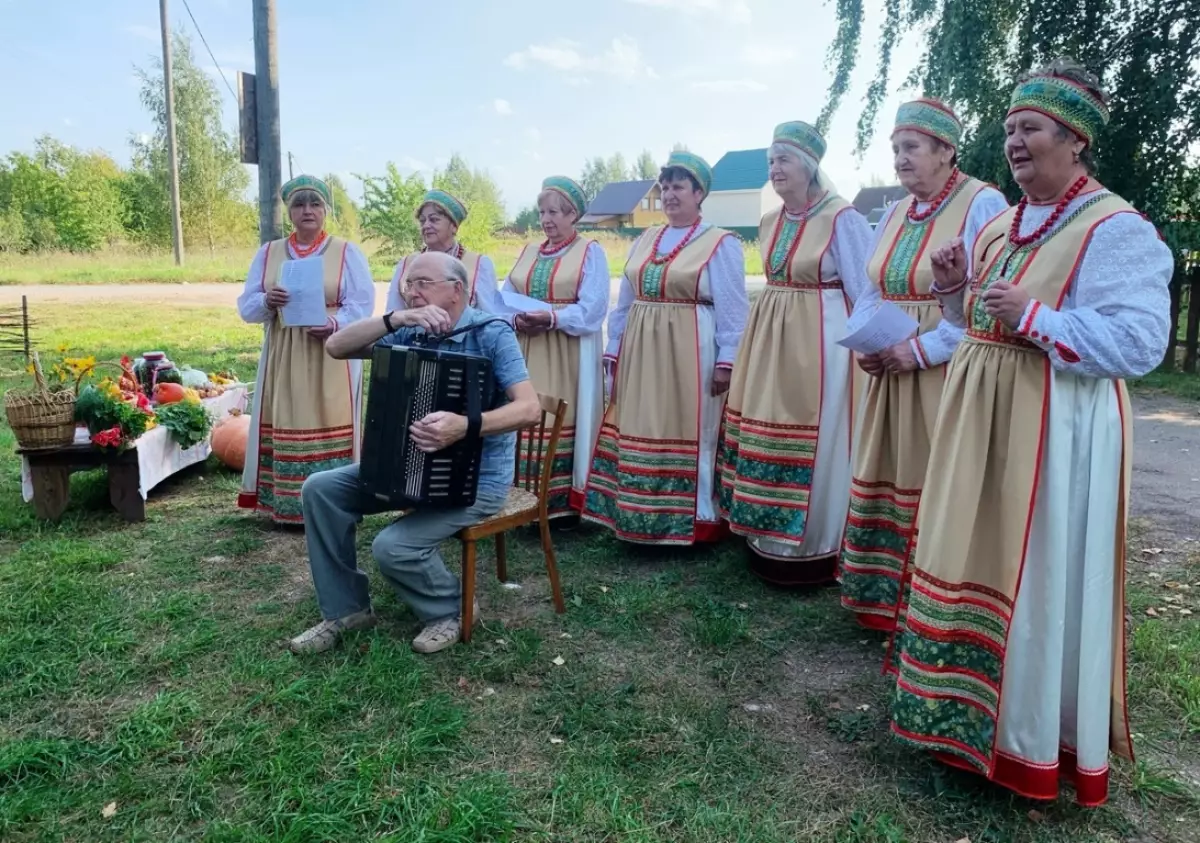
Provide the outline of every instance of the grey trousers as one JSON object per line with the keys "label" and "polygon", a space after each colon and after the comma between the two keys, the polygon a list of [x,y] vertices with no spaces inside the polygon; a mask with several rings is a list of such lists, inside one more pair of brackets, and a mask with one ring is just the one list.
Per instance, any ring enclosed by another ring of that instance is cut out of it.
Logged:
{"label": "grey trousers", "polygon": [[[446,567],[438,548],[441,542],[455,535],[458,531],[500,511],[506,501],[507,491],[480,488],[474,505],[468,508],[415,510],[381,530],[372,543],[372,554],[381,572],[401,601],[408,605],[423,623],[459,615],[461,607],[461,583]],[[310,475],[301,490],[310,568],[322,617],[331,621],[369,608],[368,576],[356,565],[355,532],[364,515],[386,512],[390,507],[361,493],[357,464]]]}

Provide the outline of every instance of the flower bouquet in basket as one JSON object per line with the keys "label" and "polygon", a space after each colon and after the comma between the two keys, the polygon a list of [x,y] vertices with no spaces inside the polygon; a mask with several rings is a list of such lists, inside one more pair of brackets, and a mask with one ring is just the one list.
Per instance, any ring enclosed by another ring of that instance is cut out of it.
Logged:
{"label": "flower bouquet in basket", "polygon": [[40,356],[36,351],[26,370],[34,376],[34,387],[30,389],[13,389],[4,394],[4,402],[6,417],[20,447],[26,449],[44,449],[68,446],[73,443],[76,423],[74,410],[81,381],[94,373],[96,362],[94,357],[70,357],[66,346],[60,346],[57,351],[63,356],[47,372],[42,365]]}
{"label": "flower bouquet in basket", "polygon": [[149,400],[142,391],[133,372],[130,357],[122,357],[120,364],[106,364],[120,367],[121,373],[117,381],[107,377],[82,389],[75,402],[75,418],[88,428],[91,441],[96,447],[118,451],[126,450],[144,433],[156,426],[156,417]]}

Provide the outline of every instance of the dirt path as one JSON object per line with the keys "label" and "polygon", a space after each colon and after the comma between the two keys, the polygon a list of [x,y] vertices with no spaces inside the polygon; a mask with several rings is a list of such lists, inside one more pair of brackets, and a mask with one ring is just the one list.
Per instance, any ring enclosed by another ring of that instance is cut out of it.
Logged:
{"label": "dirt path", "polygon": [[1200,404],[1186,402],[1166,396],[1135,394],[1133,398],[1134,414],[1135,457],[1131,507],[1133,516],[1149,519],[1166,539],[1200,541]]}
{"label": "dirt path", "polygon": [[[1165,539],[1200,541],[1200,406],[1164,396],[1139,394],[1134,396],[1135,424],[1135,464],[1132,509],[1133,516],[1152,520]],[[143,285],[54,285],[0,286],[0,307],[19,303],[21,295],[27,296],[31,306],[38,303],[110,300],[168,302],[181,306],[234,306],[241,291],[241,284],[193,283]],[[377,312],[381,313],[386,299],[386,284],[377,284]],[[762,277],[754,277],[747,285],[754,290],[763,285]],[[614,278],[611,297],[615,302],[618,286]]]}

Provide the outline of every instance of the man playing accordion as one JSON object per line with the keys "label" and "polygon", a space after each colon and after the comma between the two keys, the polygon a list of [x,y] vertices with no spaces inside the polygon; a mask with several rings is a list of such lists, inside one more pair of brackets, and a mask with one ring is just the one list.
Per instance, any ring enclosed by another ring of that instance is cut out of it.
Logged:
{"label": "man playing accordion", "polygon": [[[382,530],[372,543],[372,553],[384,578],[421,621],[422,629],[412,643],[414,651],[429,654],[448,648],[459,640],[461,629],[461,583],[447,568],[438,549],[441,542],[502,509],[511,488],[517,430],[537,422],[541,411],[516,336],[507,324],[495,321],[444,339],[438,347],[489,359],[497,391],[508,398],[482,416],[480,432],[483,442],[476,500],[472,507],[414,509]],[[345,631],[369,628],[375,624],[366,574],[356,566],[355,531],[363,516],[389,510],[389,505],[362,493],[358,464],[311,475],[301,488],[309,563],[323,620],[288,643],[294,653],[319,653],[333,648]],[[332,334],[325,346],[335,359],[369,358],[375,345],[411,346],[420,334],[442,335],[487,319],[486,314],[467,306],[469,278],[464,264],[450,255],[430,251],[414,258],[406,279],[406,309],[358,321]],[[452,413],[432,412],[411,426],[412,439],[422,451],[433,454],[466,437],[469,419]]]}

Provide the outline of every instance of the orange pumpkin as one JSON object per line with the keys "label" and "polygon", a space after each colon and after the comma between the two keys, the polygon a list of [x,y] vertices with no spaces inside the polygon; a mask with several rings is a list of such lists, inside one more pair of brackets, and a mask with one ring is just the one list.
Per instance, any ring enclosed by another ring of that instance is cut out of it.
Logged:
{"label": "orange pumpkin", "polygon": [[237,472],[243,470],[250,429],[250,417],[246,414],[230,415],[215,426],[211,434],[211,445],[212,451],[221,463]]}
{"label": "orange pumpkin", "polygon": [[154,399],[157,404],[169,404],[181,401],[186,397],[186,390],[182,385],[168,382],[155,384],[154,393]]}

